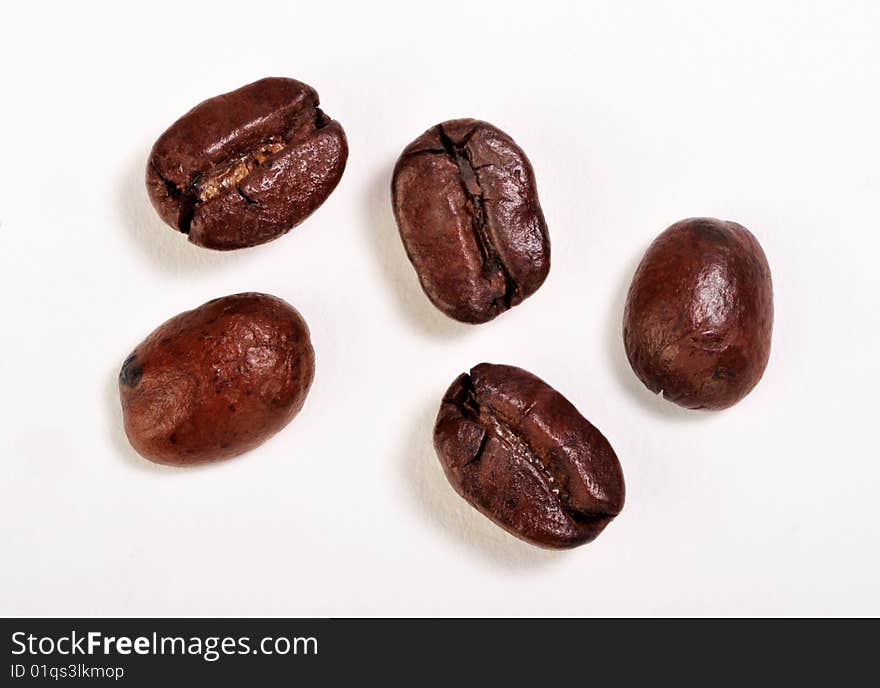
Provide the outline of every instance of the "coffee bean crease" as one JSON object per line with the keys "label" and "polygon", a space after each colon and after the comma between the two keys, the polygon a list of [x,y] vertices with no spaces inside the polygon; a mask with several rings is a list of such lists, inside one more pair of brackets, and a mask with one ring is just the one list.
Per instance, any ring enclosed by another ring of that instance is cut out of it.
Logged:
{"label": "coffee bean crease", "polygon": [[518,287],[497,251],[494,244],[489,227],[484,194],[480,181],[480,168],[493,167],[492,163],[476,167],[473,163],[471,151],[468,144],[475,131],[476,127],[457,144],[447,135],[441,123],[437,128],[444,152],[456,164],[459,174],[459,180],[468,202],[471,215],[471,223],[482,255],[484,272],[489,276],[496,272],[501,274],[505,284],[504,294],[499,299],[505,310],[511,308]]}

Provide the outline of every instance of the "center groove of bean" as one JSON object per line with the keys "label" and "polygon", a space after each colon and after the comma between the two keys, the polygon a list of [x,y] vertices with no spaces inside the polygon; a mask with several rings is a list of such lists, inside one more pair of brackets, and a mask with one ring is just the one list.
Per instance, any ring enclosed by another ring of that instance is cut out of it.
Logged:
{"label": "center groove of bean", "polygon": [[478,168],[473,165],[468,144],[473,131],[460,144],[456,144],[447,134],[442,125],[438,125],[437,129],[445,154],[457,165],[460,183],[471,210],[471,225],[483,258],[484,273],[490,275],[497,272],[501,274],[505,283],[505,291],[500,300],[506,308],[510,308],[518,287],[497,252],[488,230],[483,191],[480,184]]}

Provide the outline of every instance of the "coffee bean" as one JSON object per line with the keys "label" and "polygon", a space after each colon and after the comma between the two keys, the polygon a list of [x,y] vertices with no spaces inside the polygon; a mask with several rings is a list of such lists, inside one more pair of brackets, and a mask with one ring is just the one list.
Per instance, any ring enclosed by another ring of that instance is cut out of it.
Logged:
{"label": "coffee bean", "polygon": [[304,220],[322,204],[338,184],[348,157],[347,141],[341,125],[322,112],[316,90],[305,84],[288,78],[266,78],[201,103],[178,120],[154,143],[146,173],[146,185],[153,205],[166,223],[188,235],[192,243],[212,249],[227,250],[263,244],[284,234]]}
{"label": "coffee bean", "polygon": [[405,148],[395,167],[392,184],[393,210],[406,251],[427,296],[437,308],[454,319],[470,323],[484,323],[516,305],[535,292],[545,280],[550,267],[550,241],[538,198],[533,169],[525,154],[508,135],[488,123],[471,119],[448,120],[430,129]]}
{"label": "coffee bean", "polygon": [[736,403],[749,393],[762,377],[769,358],[773,318],[773,295],[770,269],[763,250],[753,235],[740,224],[709,218],[692,218],[674,224],[657,237],[648,249],[637,269],[628,293],[623,324],[623,335],[626,352],[634,372],[650,390],[683,407],[694,409],[723,409]]}
{"label": "coffee bean", "polygon": [[625,493],[624,479],[618,459],[605,437],[562,395],[531,373],[516,367],[483,363],[455,379],[443,398],[434,431],[434,445],[449,482],[462,497],[491,520],[514,535],[538,546],[558,549],[574,547],[592,541],[623,508]]}
{"label": "coffee bean", "polygon": [[127,358],[118,377],[126,433],[133,447],[148,460],[168,465],[190,465],[232,457],[254,448],[287,425],[302,408],[314,375],[314,355],[307,325],[298,312],[286,302],[267,294],[245,293],[212,300],[195,309],[177,315],[154,330]]}

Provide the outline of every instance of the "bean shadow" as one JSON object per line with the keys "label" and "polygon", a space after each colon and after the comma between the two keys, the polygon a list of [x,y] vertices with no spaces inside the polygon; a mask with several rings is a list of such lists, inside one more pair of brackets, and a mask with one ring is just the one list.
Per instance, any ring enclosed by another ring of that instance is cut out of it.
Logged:
{"label": "bean shadow", "polygon": [[617,379],[630,396],[637,401],[640,406],[657,417],[678,422],[690,422],[703,420],[712,416],[711,412],[686,409],[666,400],[659,394],[655,394],[642,384],[630,366],[624,347],[622,329],[623,317],[628,289],[642,256],[640,254],[630,262],[617,280],[618,286],[609,313],[607,329],[607,343],[609,361]]}
{"label": "bean shadow", "polygon": [[404,478],[417,508],[433,526],[447,537],[461,542],[476,554],[487,559],[497,566],[513,571],[528,570],[546,566],[563,559],[567,553],[541,549],[521,541],[494,524],[463,500],[448,483],[434,451],[432,443],[432,430],[438,406],[433,402],[416,415],[400,456]]}
{"label": "bean shadow", "polygon": [[156,270],[169,275],[191,274],[210,271],[227,266],[241,259],[242,251],[214,251],[190,244],[185,235],[172,229],[162,221],[150,202],[145,185],[145,172],[148,156],[145,150],[131,157],[120,178],[117,195],[117,211],[121,224],[130,237],[139,254]]}
{"label": "bean shadow", "polygon": [[388,290],[393,296],[398,311],[421,334],[438,339],[459,338],[469,332],[471,326],[456,321],[446,316],[433,306],[422,290],[414,270],[409,261],[399,235],[391,206],[390,193],[393,162],[382,166],[368,187],[365,211],[365,219],[371,234],[369,245],[373,248],[380,272],[387,285]]}

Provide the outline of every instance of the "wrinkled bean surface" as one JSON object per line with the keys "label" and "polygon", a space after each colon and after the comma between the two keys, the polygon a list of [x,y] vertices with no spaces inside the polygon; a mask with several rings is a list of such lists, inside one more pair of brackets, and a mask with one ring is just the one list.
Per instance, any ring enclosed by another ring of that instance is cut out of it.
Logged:
{"label": "wrinkled bean surface", "polygon": [[455,379],[443,398],[434,431],[434,445],[449,482],[464,499],[497,524],[530,543],[547,548],[570,548],[592,541],[623,508],[625,493],[624,479],[618,459],[606,438],[562,395],[531,373],[516,367],[483,363]]}
{"label": "wrinkled bean surface", "polygon": [[307,325],[298,312],[283,300],[266,294],[244,293],[212,300],[195,309],[175,316],[154,330],[125,360],[118,379],[126,433],[134,449],[153,462],[174,465],[189,465],[233,457],[254,448],[288,424],[302,407],[314,376],[314,355]]}

